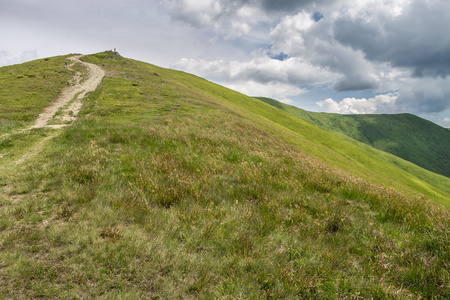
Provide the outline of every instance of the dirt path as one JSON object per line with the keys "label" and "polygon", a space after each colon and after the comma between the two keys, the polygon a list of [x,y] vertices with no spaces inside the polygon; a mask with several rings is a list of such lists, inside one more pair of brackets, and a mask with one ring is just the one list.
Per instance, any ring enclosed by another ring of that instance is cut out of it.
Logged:
{"label": "dirt path", "polygon": [[34,146],[28,149],[28,150],[22,157],[15,161],[12,162],[15,164],[20,164],[24,162],[35,155],[39,153],[42,149],[45,143],[56,136],[56,134],[54,134],[43,138],[33,145]]}
{"label": "dirt path", "polygon": [[56,113],[63,107],[76,97],[75,101],[66,109],[71,113],[61,116],[62,121],[74,121],[82,106],[81,100],[85,97],[87,93],[95,90],[105,75],[104,69],[94,64],[84,62],[79,59],[82,55],[79,55],[68,58],[75,63],[80,63],[87,67],[88,73],[88,78],[85,82],[81,83],[81,73],[77,72],[77,73],[72,81],[73,85],[65,89],[62,93],[51,106],[46,108],[39,116],[35,124],[29,129],[36,128],[47,127],[60,128],[68,125],[69,124],[59,125],[48,125],[49,121],[53,119]]}
{"label": "dirt path", "polygon": [[[70,86],[64,89],[55,101],[40,114],[34,125],[28,128],[19,130],[17,132],[4,135],[2,137],[10,136],[16,133],[24,132],[34,128],[42,128],[44,127],[56,129],[71,125],[76,119],[78,114],[82,107],[82,100],[86,94],[95,90],[102,80],[105,75],[104,69],[94,64],[84,62],[80,60],[81,55],[68,58],[73,62],[69,66],[69,70],[72,65],[78,62],[87,68],[87,79],[82,83],[82,72],[77,72],[73,79],[69,82]],[[20,164],[27,160],[41,151],[46,142],[58,135],[60,133],[55,131],[48,136],[43,138],[24,149],[24,154],[18,159],[11,161],[14,165]],[[55,119],[59,119],[58,122],[63,124],[54,125],[48,124]],[[0,153],[0,162],[9,153],[5,154]],[[7,165],[2,165],[2,170]],[[58,110],[60,113],[56,116]],[[64,110],[60,110],[64,107]]]}

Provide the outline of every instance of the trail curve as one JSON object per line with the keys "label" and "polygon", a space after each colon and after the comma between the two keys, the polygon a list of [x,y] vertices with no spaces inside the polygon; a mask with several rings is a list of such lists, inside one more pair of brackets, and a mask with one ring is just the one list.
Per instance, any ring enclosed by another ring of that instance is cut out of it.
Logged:
{"label": "trail curve", "polygon": [[80,63],[87,67],[88,78],[85,82],[81,83],[81,73],[77,72],[72,82],[74,84],[66,88],[63,91],[54,102],[41,113],[37,119],[35,124],[28,129],[47,127],[60,128],[68,125],[69,124],[59,125],[49,125],[50,120],[52,120],[58,111],[76,97],[75,101],[68,108],[71,112],[70,116],[63,116],[63,119],[70,121],[74,121],[82,106],[81,100],[85,97],[87,93],[94,91],[100,83],[105,75],[105,71],[100,67],[94,64],[81,61],[82,54],[68,58],[75,63]]}

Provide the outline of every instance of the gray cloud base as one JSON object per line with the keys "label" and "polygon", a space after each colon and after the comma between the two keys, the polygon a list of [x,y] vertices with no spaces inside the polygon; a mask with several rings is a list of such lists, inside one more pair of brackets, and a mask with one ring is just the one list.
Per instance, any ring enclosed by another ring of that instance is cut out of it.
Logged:
{"label": "gray cloud base", "polygon": [[342,18],[337,19],[333,29],[336,40],[342,44],[363,52],[367,60],[377,62],[386,62],[395,67],[404,67],[411,68],[413,77],[439,76],[444,77],[450,74],[450,36],[448,32],[449,21],[448,16],[450,9],[450,1],[412,1],[410,5],[405,8],[401,15],[395,18],[376,18],[370,19],[359,17],[354,19]]}

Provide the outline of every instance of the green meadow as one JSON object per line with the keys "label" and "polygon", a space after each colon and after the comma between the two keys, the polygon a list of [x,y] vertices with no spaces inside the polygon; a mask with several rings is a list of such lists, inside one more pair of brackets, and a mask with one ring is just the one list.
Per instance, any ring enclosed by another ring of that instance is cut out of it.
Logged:
{"label": "green meadow", "polygon": [[[23,65],[0,68],[0,78],[10,84],[0,99],[2,108],[16,102],[15,117],[3,114],[3,134],[0,141],[0,298],[199,299],[438,299],[450,297],[449,207],[450,203],[450,179],[424,170],[410,163],[339,134],[322,129],[270,105],[189,74],[162,68],[106,52],[81,58],[104,68],[107,74],[96,91],[88,95],[78,119],[72,126],[60,129],[43,128],[24,131],[16,130],[33,123],[42,108],[48,105],[74,75],[59,68],[65,57],[31,62]],[[17,78],[16,71],[25,74],[24,66],[58,76],[59,82],[46,83],[43,76]],[[42,99],[42,107],[31,111],[26,108],[35,91]],[[47,94],[40,96],[44,84],[52,84]]]}
{"label": "green meadow", "polygon": [[64,65],[69,55],[48,58],[22,64],[2,67],[0,73],[0,135],[21,128],[32,125],[44,108],[48,106],[60,93],[63,87],[70,85],[75,72],[65,68]]}
{"label": "green meadow", "polygon": [[327,130],[341,133],[377,149],[393,154],[397,156],[435,173],[450,177],[450,131],[431,122],[420,118],[411,114],[355,115],[343,115],[337,114],[309,112],[296,107],[284,104],[272,99],[259,97],[258,99],[304,120]]}

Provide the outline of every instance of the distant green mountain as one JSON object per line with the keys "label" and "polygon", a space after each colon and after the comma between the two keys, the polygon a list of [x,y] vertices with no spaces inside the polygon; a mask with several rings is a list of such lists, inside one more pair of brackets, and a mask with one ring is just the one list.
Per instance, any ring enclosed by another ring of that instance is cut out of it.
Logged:
{"label": "distant green mountain", "polygon": [[342,133],[354,139],[369,145],[377,149],[388,152],[433,172],[450,177],[450,131],[431,122],[411,114],[388,114],[346,115],[327,113],[321,113],[309,112],[296,107],[284,104],[272,99],[259,97],[258,99],[300,118],[312,124],[328,129]]}

